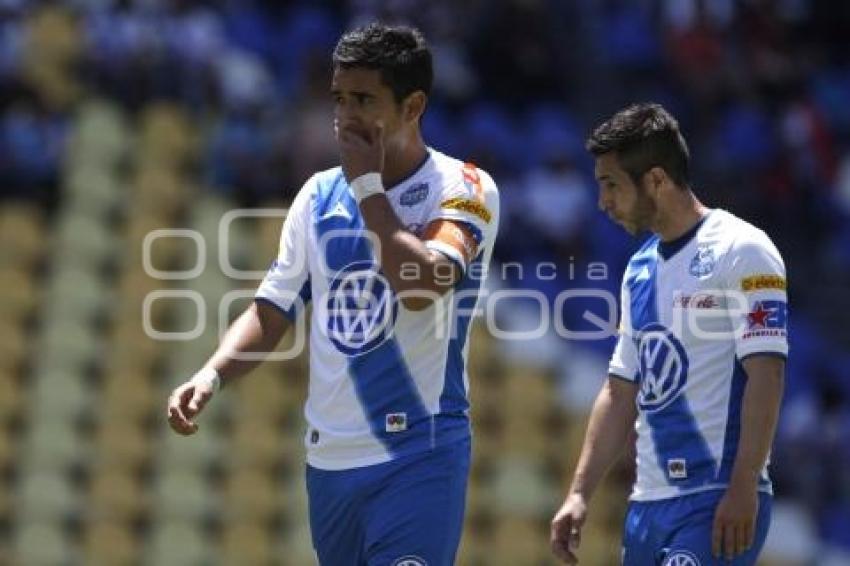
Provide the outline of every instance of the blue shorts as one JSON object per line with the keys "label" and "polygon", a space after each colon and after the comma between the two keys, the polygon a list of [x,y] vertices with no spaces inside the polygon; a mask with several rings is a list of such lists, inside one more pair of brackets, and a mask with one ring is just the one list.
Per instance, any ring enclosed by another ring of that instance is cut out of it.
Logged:
{"label": "blue shorts", "polygon": [[468,439],[429,451],[400,458],[387,463],[340,471],[326,471],[307,466],[307,482],[310,522],[314,547],[322,566],[449,566],[453,564],[460,539],[463,521],[470,460],[470,443]]}
{"label": "blue shorts", "polygon": [[652,565],[673,566],[703,566],[719,564],[738,566],[754,565],[766,539],[770,522],[772,498],[769,494],[759,492],[759,505],[753,545],[749,550],[730,561],[715,558],[712,554],[712,530],[715,510],[726,490],[718,489],[690,495],[657,501],[631,502],[628,507],[624,529],[623,566],[648,566]]}

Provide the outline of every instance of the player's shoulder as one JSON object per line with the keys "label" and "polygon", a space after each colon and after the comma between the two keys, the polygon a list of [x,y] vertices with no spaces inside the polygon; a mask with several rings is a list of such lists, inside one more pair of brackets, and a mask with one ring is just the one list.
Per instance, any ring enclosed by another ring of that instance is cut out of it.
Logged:
{"label": "player's shoulder", "polygon": [[484,192],[497,193],[498,189],[494,180],[488,172],[473,162],[461,160],[429,147],[429,149],[434,165],[433,170],[434,174],[440,177],[445,187],[480,184]]}
{"label": "player's shoulder", "polygon": [[337,166],[330,168],[315,172],[306,183],[307,185],[311,185],[311,189],[317,192],[322,190],[326,190],[341,182],[345,182],[345,178],[341,166]]}
{"label": "player's shoulder", "polygon": [[707,223],[706,230],[708,236],[715,236],[721,240],[725,240],[727,245],[727,252],[735,255],[762,252],[779,255],[777,248],[767,233],[753,224],[725,210],[717,209],[711,214]]}

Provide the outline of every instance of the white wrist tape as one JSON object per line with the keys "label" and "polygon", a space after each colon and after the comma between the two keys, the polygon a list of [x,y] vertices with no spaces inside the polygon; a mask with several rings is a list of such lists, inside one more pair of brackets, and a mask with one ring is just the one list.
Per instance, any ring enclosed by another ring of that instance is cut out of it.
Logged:
{"label": "white wrist tape", "polygon": [[190,382],[199,385],[210,385],[214,393],[217,392],[221,389],[221,376],[215,369],[207,367],[200,370],[191,378]]}
{"label": "white wrist tape", "polygon": [[358,204],[364,199],[375,194],[381,194],[385,193],[380,173],[372,172],[360,176],[351,181],[350,185],[353,194]]}

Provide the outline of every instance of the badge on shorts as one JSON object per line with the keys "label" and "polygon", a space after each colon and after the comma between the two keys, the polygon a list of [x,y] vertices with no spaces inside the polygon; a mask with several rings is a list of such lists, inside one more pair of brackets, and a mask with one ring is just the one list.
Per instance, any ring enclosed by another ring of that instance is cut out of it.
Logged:
{"label": "badge on shorts", "polygon": [[687,469],[686,460],[682,458],[677,458],[667,460],[668,475],[670,479],[687,479]]}
{"label": "badge on shorts", "polygon": [[385,428],[386,432],[391,433],[401,432],[407,430],[407,415],[403,412],[398,413],[391,413],[386,415],[386,426]]}
{"label": "badge on shorts", "polygon": [[701,566],[699,559],[691,552],[683,550],[677,550],[668,555],[662,564],[665,566]]}

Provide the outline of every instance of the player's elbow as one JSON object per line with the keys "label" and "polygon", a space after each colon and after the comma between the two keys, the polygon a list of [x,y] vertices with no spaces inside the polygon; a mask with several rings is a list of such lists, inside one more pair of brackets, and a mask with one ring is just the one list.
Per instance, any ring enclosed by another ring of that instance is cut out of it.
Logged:
{"label": "player's elbow", "polygon": [[438,287],[435,289],[409,289],[399,294],[399,301],[406,310],[414,312],[420,312],[426,310],[431,307],[442,298],[447,289],[441,289]]}

